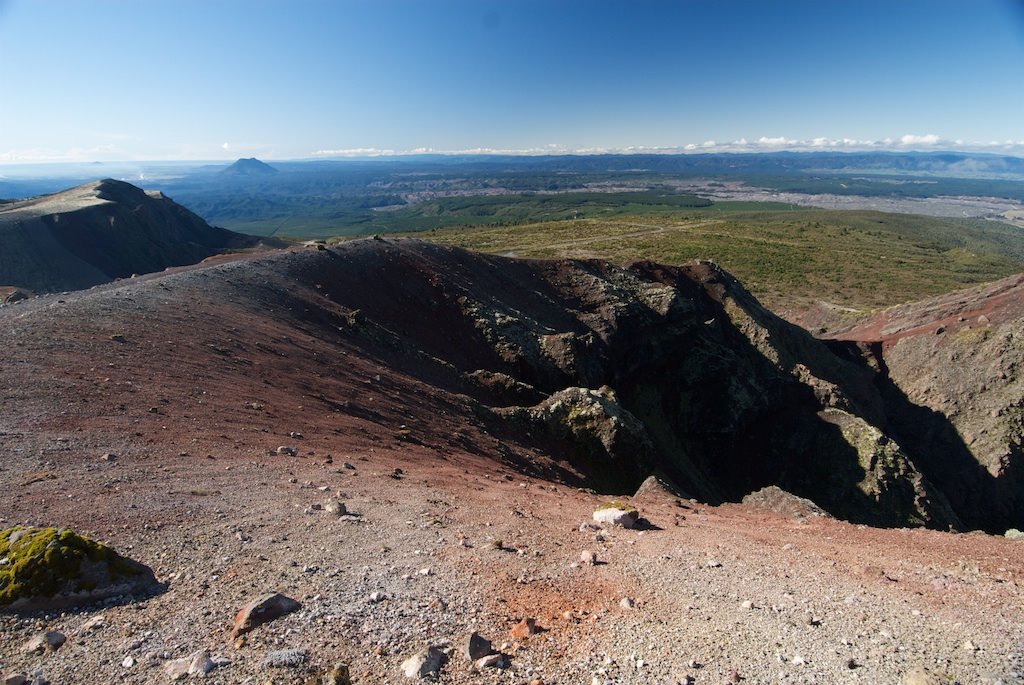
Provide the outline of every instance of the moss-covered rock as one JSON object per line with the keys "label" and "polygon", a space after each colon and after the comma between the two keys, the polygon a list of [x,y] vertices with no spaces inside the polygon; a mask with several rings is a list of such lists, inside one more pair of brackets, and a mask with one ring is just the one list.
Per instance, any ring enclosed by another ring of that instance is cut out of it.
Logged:
{"label": "moss-covered rock", "polygon": [[118,595],[150,593],[159,587],[151,569],[142,564],[126,558],[104,545],[65,529],[16,527],[0,531],[0,610],[26,610],[60,608],[79,605]]}

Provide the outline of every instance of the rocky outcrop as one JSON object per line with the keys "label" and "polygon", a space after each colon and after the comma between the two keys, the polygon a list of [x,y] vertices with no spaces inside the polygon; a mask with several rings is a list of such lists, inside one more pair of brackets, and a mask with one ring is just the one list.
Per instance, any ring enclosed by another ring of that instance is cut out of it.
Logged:
{"label": "rocky outcrop", "polygon": [[611,494],[631,494],[647,476],[657,472],[688,495],[709,502],[737,501],[751,491],[772,484],[813,500],[835,516],[880,525],[958,526],[958,519],[900,444],[886,433],[886,410],[869,370],[836,354],[822,342],[764,309],[733,277],[707,261],[674,268],[643,262],[624,268],[597,261],[528,261],[486,256],[409,240],[372,240],[295,256],[284,277],[317,284],[317,295],[342,311],[325,318],[352,343],[392,368],[445,391],[469,396],[476,405],[474,415],[498,441],[495,455],[512,464],[536,463],[535,454],[548,454],[561,474],[577,474],[588,487]]}
{"label": "rocky outcrop", "polygon": [[152,594],[162,589],[150,568],[120,555],[110,548],[66,529],[16,527],[0,531],[0,611],[31,611],[60,609],[85,605],[115,597],[140,596]]}
{"label": "rocky outcrop", "polygon": [[[942,471],[922,468],[922,463],[943,458],[941,451],[923,452],[911,435],[893,431],[896,405],[876,382],[878,373],[844,343],[824,342],[764,309],[733,277],[707,261],[672,268],[643,261],[624,268],[599,261],[531,261],[478,254],[412,240],[379,239],[215,264],[145,280],[131,287],[132,297],[159,322],[169,291],[192,302],[187,313],[172,307],[175,324],[199,331],[220,330],[229,316],[247,331],[199,350],[253,368],[253,374],[232,378],[232,389],[269,368],[304,396],[400,442],[427,448],[440,458],[488,458],[511,469],[616,496],[630,495],[652,474],[688,497],[710,503],[736,501],[770,484],[812,501],[836,517],[875,525],[960,527],[963,499],[954,497]],[[105,289],[70,298],[110,315],[114,295]],[[180,364],[160,343],[146,363]],[[43,306],[29,301],[18,307],[32,313]],[[264,388],[247,391],[260,398]]]}
{"label": "rocky outcrop", "polygon": [[967,527],[999,532],[1024,521],[1024,398],[1024,279],[1022,274],[1001,281],[890,309],[851,329],[832,333],[831,346],[873,370],[873,380],[886,404],[888,432],[912,454],[915,465],[946,496]]}

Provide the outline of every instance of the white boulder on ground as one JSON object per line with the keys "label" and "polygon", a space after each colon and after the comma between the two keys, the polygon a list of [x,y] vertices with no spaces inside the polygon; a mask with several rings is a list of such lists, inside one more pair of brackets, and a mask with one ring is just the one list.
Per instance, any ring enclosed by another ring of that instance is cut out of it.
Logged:
{"label": "white boulder on ground", "polygon": [[615,501],[604,504],[593,512],[593,520],[599,524],[619,526],[625,528],[633,528],[636,524],[639,517],[639,513],[634,507]]}

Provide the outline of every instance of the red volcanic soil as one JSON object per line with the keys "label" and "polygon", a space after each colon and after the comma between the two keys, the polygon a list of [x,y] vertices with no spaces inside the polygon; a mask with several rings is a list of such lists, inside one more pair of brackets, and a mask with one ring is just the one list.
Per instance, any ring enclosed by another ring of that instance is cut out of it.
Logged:
{"label": "red volcanic soil", "polygon": [[888,349],[900,339],[934,332],[940,327],[953,333],[967,326],[976,325],[997,325],[1024,317],[1024,274],[1019,274],[998,281],[936,297],[920,302],[897,306],[886,310],[866,321],[848,328],[830,331],[824,338],[864,342],[882,342]]}
{"label": "red volcanic soil", "polygon": [[[385,270],[410,263],[396,253],[365,279],[362,301],[401,313],[408,330],[378,331],[376,347],[345,333],[362,315],[346,307],[339,287],[303,272],[307,252],[293,251],[204,265],[24,302],[1,308],[0,458],[0,523],[70,527],[154,568],[167,592],[141,601],[33,616],[0,615],[0,672],[41,673],[52,682],[169,682],[165,664],[201,649],[228,661],[208,674],[209,682],[302,683],[340,662],[348,663],[355,683],[402,683],[401,661],[428,644],[453,650],[438,683],[652,683],[656,682],[743,683],[896,683],[918,665],[963,683],[1021,683],[1024,670],[1024,542],[977,534],[875,529],[824,518],[795,518],[741,505],[714,507],[669,496],[635,502],[651,525],[639,530],[579,528],[604,499],[578,487],[583,476],[559,454],[495,437],[431,351],[447,348],[470,364],[483,352],[462,342],[475,333],[424,317],[425,308]],[[232,642],[229,633],[236,610],[258,595],[276,590],[302,602],[302,608]],[[473,672],[458,648],[473,629],[509,656],[510,669]],[[60,630],[69,642],[56,653],[25,654],[19,646],[40,629]],[[306,657],[294,668],[263,665],[269,651],[295,649]],[[518,642],[508,632],[523,617],[534,617],[543,631]],[[411,334],[424,341],[416,368],[399,346]],[[525,274],[515,264],[489,274],[491,288]],[[457,252],[436,283],[467,277]],[[319,507],[340,497],[351,515],[339,518]],[[599,565],[579,565],[582,550],[595,551]],[[102,627],[79,632],[86,622],[102,615]],[[278,446],[295,447],[296,456],[276,455]]]}

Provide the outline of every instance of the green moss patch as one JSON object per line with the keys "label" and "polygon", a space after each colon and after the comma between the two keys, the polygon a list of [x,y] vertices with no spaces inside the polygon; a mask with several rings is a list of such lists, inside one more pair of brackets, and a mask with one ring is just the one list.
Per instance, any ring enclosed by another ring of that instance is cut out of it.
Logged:
{"label": "green moss patch", "polygon": [[0,531],[0,608],[30,605],[44,606],[56,599],[53,603],[67,605],[75,603],[72,598],[86,600],[108,596],[114,591],[124,591],[157,584],[151,570],[141,564],[123,557],[110,548],[66,529],[44,528],[30,528],[18,526]]}
{"label": "green moss patch", "polygon": [[628,513],[638,511],[635,507],[617,500],[612,500],[601,504],[595,509],[598,511],[608,509],[617,509]]}

